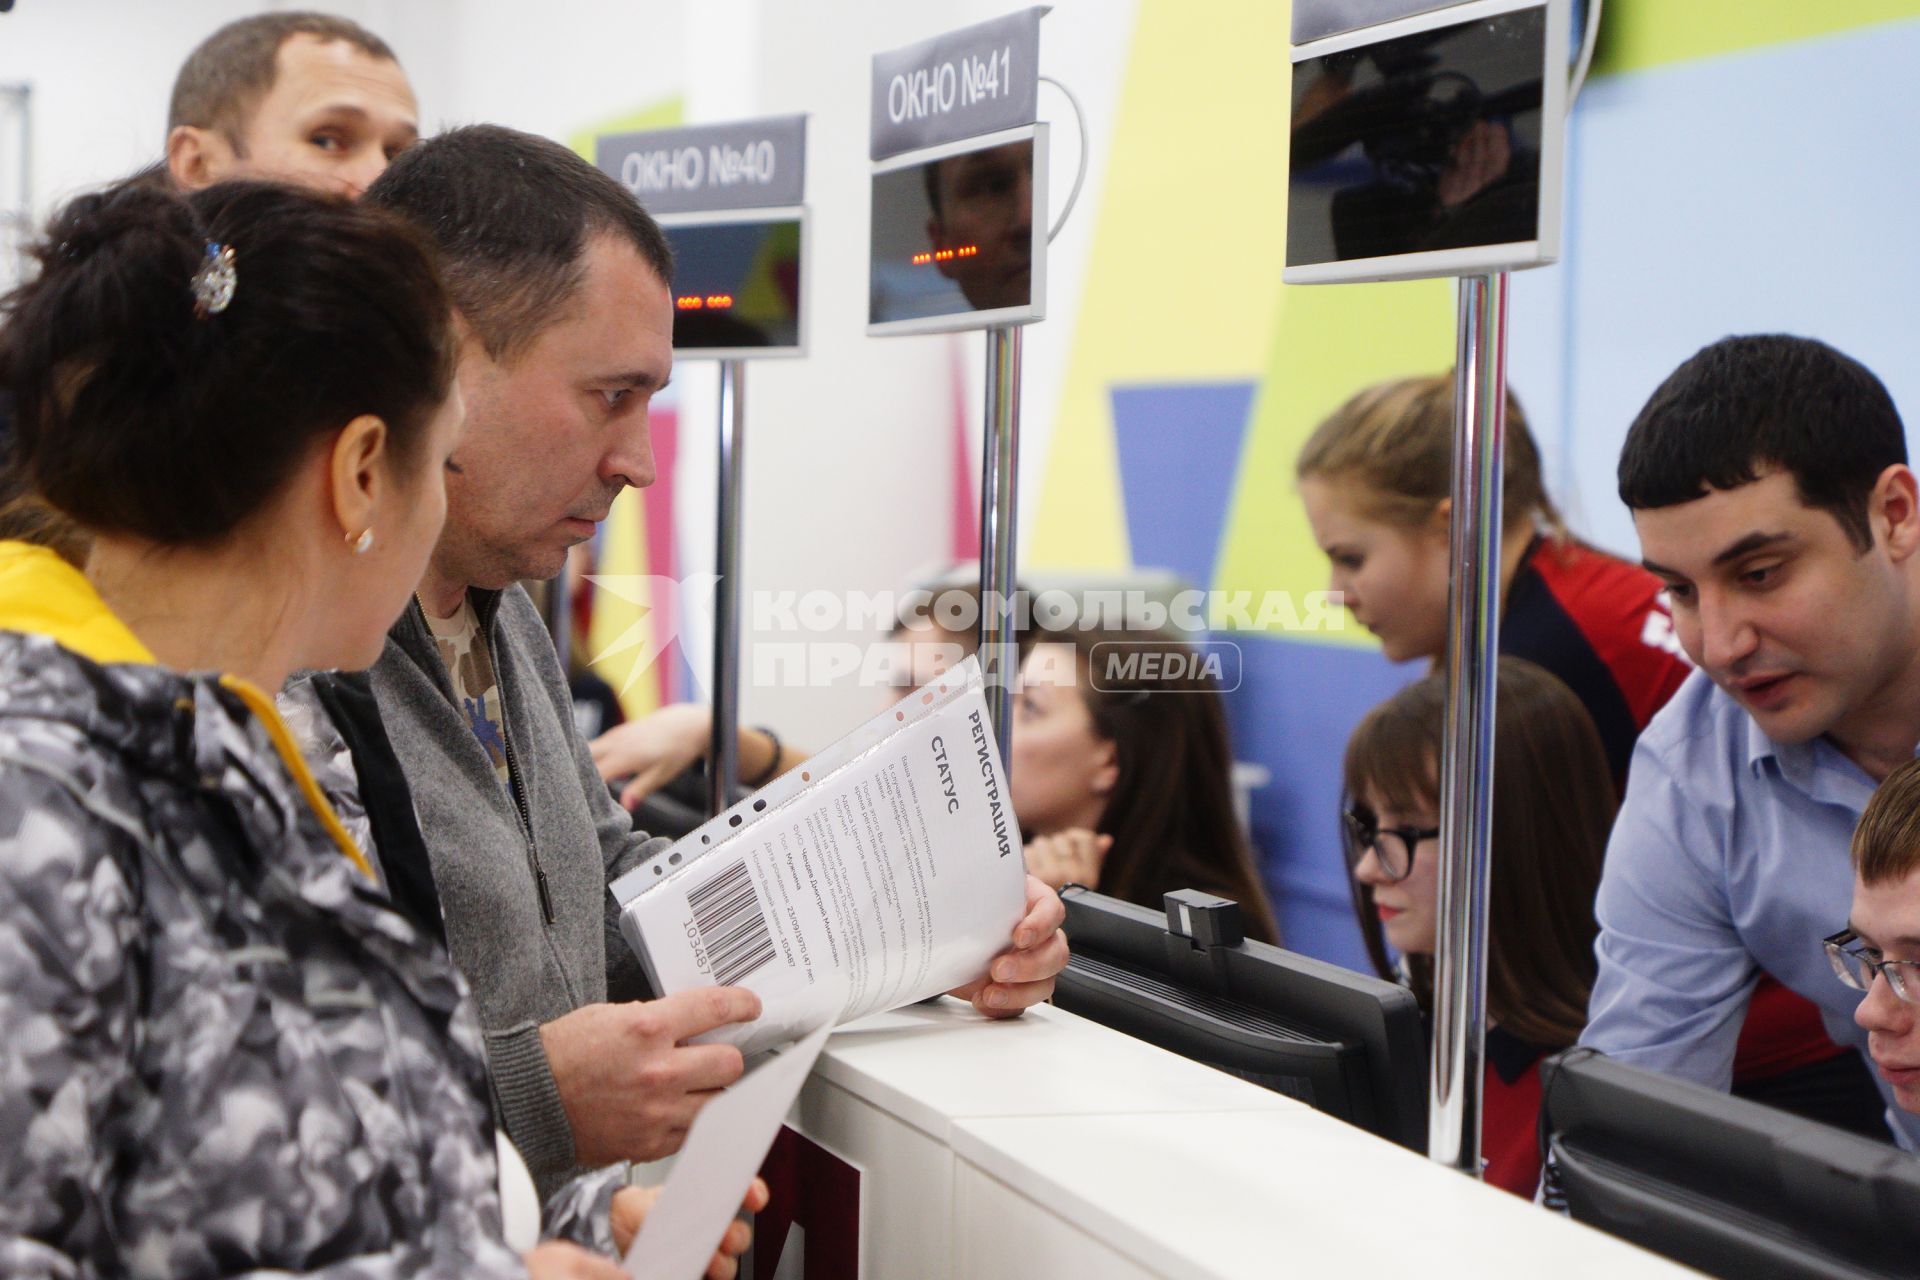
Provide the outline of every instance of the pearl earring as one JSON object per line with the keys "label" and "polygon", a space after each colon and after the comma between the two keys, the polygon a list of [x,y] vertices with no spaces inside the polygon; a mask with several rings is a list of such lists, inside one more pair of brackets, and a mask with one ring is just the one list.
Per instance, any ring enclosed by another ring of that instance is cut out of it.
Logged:
{"label": "pearl earring", "polygon": [[362,531],[358,536],[348,535],[348,539],[355,555],[364,554],[372,548],[374,541],[374,535],[370,527]]}

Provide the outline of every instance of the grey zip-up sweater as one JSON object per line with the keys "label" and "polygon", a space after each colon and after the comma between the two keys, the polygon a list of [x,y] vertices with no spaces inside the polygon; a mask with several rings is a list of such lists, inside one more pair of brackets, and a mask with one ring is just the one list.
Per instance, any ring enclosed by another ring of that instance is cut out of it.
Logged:
{"label": "grey zip-up sweater", "polygon": [[618,934],[608,882],[669,844],[632,830],[631,819],[599,777],[573,720],[570,692],[544,624],[524,589],[470,593],[492,653],[515,792],[507,792],[454,700],[451,682],[417,602],[394,625],[371,680],[384,729],[401,764],[431,862],[451,952],[473,990],[482,1025],[499,1119],[527,1159],[544,1196],[575,1166],[573,1139],[540,1037],[539,1026],[592,1002],[648,996],[640,967]]}

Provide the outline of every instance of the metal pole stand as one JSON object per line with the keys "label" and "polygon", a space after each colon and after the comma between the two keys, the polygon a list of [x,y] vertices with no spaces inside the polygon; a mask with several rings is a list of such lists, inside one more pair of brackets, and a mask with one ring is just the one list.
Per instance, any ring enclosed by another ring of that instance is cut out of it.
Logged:
{"label": "metal pole stand", "polygon": [[1446,736],[1441,768],[1441,855],[1434,993],[1429,1142],[1429,1157],[1477,1178],[1481,1176],[1481,1123],[1485,1051],[1485,963],[1500,599],[1501,507],[1505,431],[1507,274],[1461,277],[1458,287],[1459,328],[1451,518],[1451,577],[1448,621]]}
{"label": "metal pole stand", "polygon": [[991,721],[1003,765],[1011,768],[1012,697],[1019,656],[1014,638],[1013,593],[1015,584],[1018,439],[1022,337],[1020,327],[1004,326],[987,330],[985,434],[981,519],[980,583],[981,587],[980,654]]}
{"label": "metal pole stand", "polygon": [[744,363],[739,360],[720,361],[719,462],[716,545],[710,750],[709,757],[709,813],[716,816],[727,808],[738,773],[738,690],[740,631],[740,542],[744,437]]}

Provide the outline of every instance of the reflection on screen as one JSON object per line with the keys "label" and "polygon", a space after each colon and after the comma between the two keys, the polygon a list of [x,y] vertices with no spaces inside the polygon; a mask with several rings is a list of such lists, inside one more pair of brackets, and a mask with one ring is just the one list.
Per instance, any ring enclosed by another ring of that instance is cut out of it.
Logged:
{"label": "reflection on screen", "polygon": [[1534,7],[1299,62],[1294,67],[1286,264],[1293,266],[1538,240],[1541,116],[1546,33],[1546,9]]}
{"label": "reflection on screen", "polygon": [[872,236],[870,274],[870,323],[881,323],[1031,306],[1033,142],[1028,139],[874,175],[872,193]]}
{"label": "reflection on screen", "polygon": [[799,344],[799,309],[801,261],[801,222],[790,219],[662,227],[675,254],[673,348],[684,351],[738,348],[796,348]]}

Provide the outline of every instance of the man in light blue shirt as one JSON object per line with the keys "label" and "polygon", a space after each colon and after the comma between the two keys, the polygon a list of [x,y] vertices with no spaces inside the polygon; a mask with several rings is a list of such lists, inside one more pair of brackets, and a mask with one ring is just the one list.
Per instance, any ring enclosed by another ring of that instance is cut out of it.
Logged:
{"label": "man in light blue shirt", "polygon": [[[1906,462],[1904,429],[1888,394],[1871,371],[1821,343],[1786,336],[1724,339],[1687,360],[1656,392],[1630,429],[1619,464],[1620,495],[1633,512],[1646,566],[1667,582],[1678,639],[1699,669],[1640,737],[1597,900],[1599,970],[1583,1042],[1631,1063],[1726,1089],[1746,1002],[1763,970],[1820,1007],[1835,1041],[1864,1048],[1866,1035],[1851,1020],[1857,997],[1836,981],[1819,940],[1845,925],[1852,887],[1848,842],[1874,786],[1920,745],[1920,485]],[[1920,1118],[1896,1111],[1911,1142],[1920,1143]]]}

